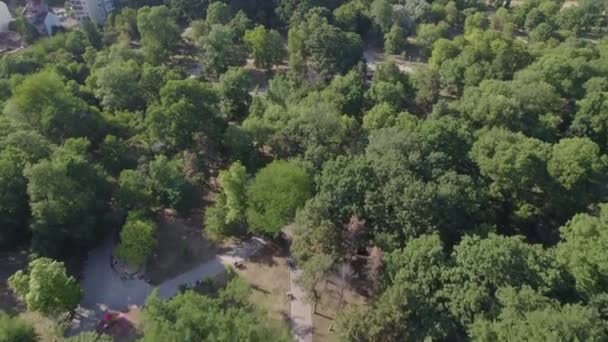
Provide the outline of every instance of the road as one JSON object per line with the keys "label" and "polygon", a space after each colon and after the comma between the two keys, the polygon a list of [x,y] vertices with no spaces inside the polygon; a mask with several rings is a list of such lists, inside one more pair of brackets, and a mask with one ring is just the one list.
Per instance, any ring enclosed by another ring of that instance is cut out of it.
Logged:
{"label": "road", "polygon": [[[123,280],[112,268],[110,264],[111,257],[115,247],[113,239],[107,239],[104,243],[89,253],[81,282],[84,295],[70,329],[70,334],[76,334],[82,331],[94,331],[97,323],[104,313],[109,310],[116,311],[124,310],[132,306],[142,306],[154,287],[142,279],[133,279]],[[161,283],[158,287],[159,297],[169,299],[178,293],[180,285],[184,284],[193,285],[196,281],[216,276],[225,271],[225,265],[231,265],[236,261],[242,261],[256,252],[264,242],[258,239],[251,239],[223,254],[218,255],[213,259],[201,264],[187,272]]]}
{"label": "road", "polygon": [[290,283],[290,291],[294,298],[290,303],[291,330],[297,342],[313,342],[313,332],[312,309],[311,305],[305,302],[305,292],[301,287],[297,285],[296,280],[300,275],[301,271],[294,267],[289,269]]}

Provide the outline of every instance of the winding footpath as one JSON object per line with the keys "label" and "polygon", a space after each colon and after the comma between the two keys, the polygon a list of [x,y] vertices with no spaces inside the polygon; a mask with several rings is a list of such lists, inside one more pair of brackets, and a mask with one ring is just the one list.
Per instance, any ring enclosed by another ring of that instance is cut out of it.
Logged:
{"label": "winding footpath", "polygon": [[[121,311],[133,306],[141,306],[145,304],[146,299],[155,287],[149,284],[142,279],[123,279],[112,269],[110,262],[115,245],[112,239],[107,239],[104,243],[89,253],[84,271],[81,285],[84,295],[70,329],[70,334],[76,334],[83,331],[94,331],[97,323],[106,311]],[[172,279],[166,281],[157,286],[160,298],[169,299],[178,293],[181,284],[193,285],[197,281],[217,276],[225,271],[225,266],[231,265],[235,262],[242,262],[257,251],[264,243],[255,238],[242,243],[226,253],[217,255],[212,259]]]}
{"label": "winding footpath", "polygon": [[294,298],[290,303],[290,307],[291,329],[297,342],[313,342],[313,332],[312,309],[311,305],[304,301],[305,299],[305,292],[301,287],[297,285],[296,280],[302,272],[294,267],[289,270],[290,291]]}
{"label": "winding footpath", "polygon": [[[111,268],[111,259],[116,243],[111,239],[107,239],[104,243],[90,252],[88,256],[81,283],[84,294],[68,333],[72,335],[85,331],[95,331],[96,325],[107,311],[123,311],[134,306],[141,307],[155,287],[151,285],[142,279],[122,279],[118,273]],[[225,253],[217,255],[212,259],[186,272],[164,282],[157,286],[159,296],[164,299],[169,299],[177,294],[181,285],[194,285],[197,281],[216,276],[224,272],[227,265],[232,265],[236,262],[243,262],[258,251],[265,244],[261,239],[253,238],[237,246]],[[295,281],[302,273],[294,267],[289,270],[290,293],[295,297],[290,303],[291,328],[295,340],[299,342],[313,342],[313,333],[312,308],[305,300],[305,292]]]}

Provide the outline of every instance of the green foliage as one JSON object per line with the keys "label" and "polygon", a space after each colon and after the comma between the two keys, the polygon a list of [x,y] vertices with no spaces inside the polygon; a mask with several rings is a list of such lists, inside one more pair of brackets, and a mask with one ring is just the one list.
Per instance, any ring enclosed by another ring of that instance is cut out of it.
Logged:
{"label": "green foliage", "polygon": [[186,148],[192,145],[194,133],[203,132],[209,135],[217,134],[216,114],[217,94],[208,84],[192,79],[184,80],[172,80],[167,82],[160,91],[161,103],[149,107],[145,121],[151,145],[161,144],[171,148]]}
{"label": "green foliage", "polygon": [[196,203],[193,186],[185,177],[183,171],[183,160],[179,158],[174,158],[170,159],[163,155],[158,155],[155,159],[151,161],[137,170],[125,170],[120,173],[119,184],[118,197],[122,205],[129,209],[134,209],[146,211],[152,209],[156,209],[160,207],[168,207],[180,210],[187,210],[192,208]]}
{"label": "green foliage", "polygon": [[51,152],[51,144],[44,138],[33,131],[18,131],[10,134],[3,139],[0,155],[0,185],[0,224],[3,228],[0,232],[0,248],[7,249],[13,247],[20,242],[27,236],[27,226],[29,215],[29,199],[27,193],[27,180],[23,174],[23,170],[27,163],[34,163],[43,158],[47,157]]}
{"label": "green foliage", "polygon": [[230,20],[232,16],[231,12],[231,8],[226,4],[220,1],[217,1],[210,4],[207,9],[206,19],[207,25],[223,25],[227,24]]}
{"label": "green foliage", "polygon": [[203,57],[202,61],[210,74],[216,77],[227,71],[230,66],[240,66],[245,64],[247,55],[245,47],[239,41],[234,30],[228,26],[217,25],[213,25],[209,33],[202,41],[202,47]]}
{"label": "green foliage", "polygon": [[549,160],[547,166],[549,174],[568,190],[575,188],[591,189],[597,186],[606,168],[605,163],[600,156],[600,147],[588,138],[566,138],[561,140],[557,144],[553,145],[553,149]]}
{"label": "green foliage", "polygon": [[248,293],[241,280],[235,279],[230,282],[216,299],[189,291],[182,293],[167,301],[162,301],[155,292],[148,298],[144,312],[144,334],[143,341],[159,342],[164,341],[199,341],[204,340],[227,341],[245,340],[250,341],[290,341],[289,331],[284,327],[268,321],[264,313],[246,302]]}
{"label": "green foliage", "polygon": [[428,54],[432,51],[433,45],[436,41],[442,38],[446,37],[449,26],[444,22],[440,22],[439,24],[423,24],[419,25],[417,29],[416,40],[417,44]]}
{"label": "green foliage", "polygon": [[327,19],[315,13],[308,16],[306,21],[294,26],[289,29],[288,40],[289,64],[295,68],[293,72],[303,77],[308,63],[314,72],[322,77],[326,77],[337,73],[344,73],[351,69],[360,59],[362,52],[362,43],[361,38],[358,34],[350,32],[345,32],[329,23]]}
{"label": "green foliage", "polygon": [[6,107],[6,113],[17,123],[32,129],[55,141],[62,141],[70,137],[85,137],[94,138],[99,135],[99,128],[101,124],[99,113],[96,109],[89,106],[81,99],[75,96],[61,77],[54,71],[46,70],[27,77],[18,85],[14,89]]}
{"label": "green foliage", "polygon": [[251,102],[251,95],[249,94],[249,90],[251,82],[251,78],[247,71],[242,68],[237,68],[231,67],[225,73],[221,75],[218,86],[218,90],[220,101],[220,106],[222,113],[226,118],[233,119],[240,119],[246,116]]}
{"label": "green foliage", "polygon": [[94,92],[96,96],[101,102],[104,107],[113,110],[136,110],[144,108],[145,104],[143,90],[140,83],[141,73],[141,67],[133,59],[127,62],[116,61],[96,70],[92,76],[95,82],[95,87]]}
{"label": "green foliage", "polygon": [[96,332],[83,332],[79,334],[64,339],[65,342],[110,342],[112,341],[112,337],[108,335],[100,335]]}
{"label": "green foliage", "polygon": [[40,258],[34,260],[29,263],[27,273],[22,271],[18,271],[9,278],[8,283],[10,288],[18,298],[26,303],[28,310],[37,311],[48,316],[54,316],[64,313],[73,311],[77,306],[80,301],[81,295],[81,291],[80,287],[75,279],[67,274],[63,263],[46,258]]}
{"label": "green foliage", "polygon": [[565,264],[576,280],[576,285],[579,290],[589,296],[591,296],[605,292],[606,286],[608,283],[608,260],[604,252],[606,244],[608,243],[608,208],[606,204],[599,205],[597,215],[579,214],[573,217],[567,224],[560,228],[562,241],[558,244],[557,253],[559,260]]}
{"label": "green foliage", "polygon": [[292,220],[298,207],[302,206],[312,194],[313,188],[312,180],[308,170],[298,162],[275,161],[259,171],[247,189],[247,220],[252,231],[275,235],[279,233],[281,228]]}
{"label": "green foliage", "polygon": [[271,69],[273,65],[279,64],[286,55],[283,41],[277,30],[267,30],[264,26],[258,25],[254,29],[246,31],[243,39],[254,58],[256,67],[267,69]]}
{"label": "green foliage", "polygon": [[555,301],[540,295],[528,287],[524,287],[520,290],[510,287],[498,290],[498,297],[502,307],[497,320],[491,321],[484,319],[477,319],[470,329],[470,336],[476,340],[510,341],[514,340],[527,341],[583,340],[588,341],[602,341],[605,337],[605,332],[602,321],[597,311],[592,308],[577,304],[570,304],[560,305]]}
{"label": "green foliage", "polygon": [[151,220],[146,218],[144,214],[140,212],[130,212],[124,225],[120,233],[120,242],[116,249],[116,253],[117,258],[130,265],[138,267],[143,265],[146,259],[152,252],[157,244],[155,233],[156,229],[156,224]]}
{"label": "green foliage", "polygon": [[368,31],[371,23],[366,4],[359,0],[347,2],[334,10],[333,13],[335,20],[339,27],[346,31],[356,32],[363,36]]}
{"label": "green foliage", "polygon": [[152,7],[144,6],[139,9],[137,13],[137,28],[142,40],[144,54],[149,62],[156,65],[166,61],[170,54],[176,47],[179,40],[179,36],[180,32],[175,20],[166,6],[158,6]]}
{"label": "green foliage", "polygon": [[15,317],[11,317],[4,313],[0,312],[0,342],[36,342],[38,339],[35,331],[33,327],[20,319]]}
{"label": "green foliage", "polygon": [[90,143],[84,138],[79,139],[69,139],[47,159],[41,160],[25,169],[24,174],[28,181],[27,192],[29,197],[32,216],[30,225],[33,235],[33,247],[35,251],[47,255],[54,255],[61,251],[64,246],[74,243],[81,245],[86,245],[95,241],[99,235],[108,229],[106,218],[109,208],[109,202],[111,191],[105,171],[98,165],[90,161],[86,152]]}
{"label": "green foliage", "polygon": [[385,34],[384,39],[384,47],[386,52],[392,54],[399,54],[405,49],[407,42],[406,37],[407,39],[407,33],[404,29],[397,25],[393,25],[390,30],[390,31]]}

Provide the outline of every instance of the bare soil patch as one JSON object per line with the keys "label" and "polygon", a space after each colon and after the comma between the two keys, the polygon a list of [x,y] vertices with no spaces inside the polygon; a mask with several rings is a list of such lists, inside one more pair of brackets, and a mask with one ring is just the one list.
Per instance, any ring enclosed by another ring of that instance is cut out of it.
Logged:
{"label": "bare soil patch", "polygon": [[313,327],[314,325],[313,338],[314,341],[329,342],[339,341],[335,332],[335,321],[336,317],[350,306],[355,305],[366,305],[366,298],[353,289],[347,284],[343,287],[343,281],[337,276],[331,276],[318,284],[316,288],[320,298],[316,304],[313,303]]}
{"label": "bare soil patch", "polygon": [[27,265],[27,251],[24,250],[20,251],[8,252],[0,254],[0,310],[10,314],[15,314],[24,310],[25,309],[21,303],[19,303],[7,285],[8,278],[17,271],[26,267]]}
{"label": "bare soil patch", "polygon": [[254,304],[264,309],[268,314],[271,319],[278,321],[285,321],[289,315],[289,303],[287,297],[287,293],[289,290],[289,280],[286,251],[282,248],[276,247],[270,244],[254,256],[245,262],[243,269],[237,269],[236,273],[251,286],[252,290],[250,301]]}
{"label": "bare soil patch", "polygon": [[191,269],[196,266],[205,262],[213,258],[226,248],[222,245],[214,243],[204,238],[202,231],[203,227],[202,218],[203,218],[202,211],[195,211],[187,218],[181,218],[167,211],[159,217],[157,233],[158,245],[156,249],[147,262],[145,278],[152,284],[157,285],[161,283],[165,280],[170,279]]}

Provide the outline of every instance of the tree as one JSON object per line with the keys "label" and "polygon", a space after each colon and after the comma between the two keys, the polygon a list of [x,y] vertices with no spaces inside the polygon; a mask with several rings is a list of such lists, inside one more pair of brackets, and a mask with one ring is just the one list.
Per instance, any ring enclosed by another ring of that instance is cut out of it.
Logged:
{"label": "tree", "polygon": [[101,335],[96,332],[83,332],[79,334],[64,339],[65,342],[111,342],[113,341],[111,336],[105,334]]}
{"label": "tree", "polygon": [[249,107],[251,103],[251,96],[249,93],[251,82],[251,78],[248,72],[242,68],[230,67],[225,73],[220,76],[218,87],[218,92],[220,100],[220,108],[225,117],[232,119],[239,119],[243,118],[247,115]]}
{"label": "tree", "polygon": [[539,140],[527,137],[520,133],[514,133],[500,129],[493,129],[480,136],[471,149],[470,156],[477,164],[482,175],[491,179],[490,189],[492,194],[500,198],[513,199],[517,217],[527,218],[531,215],[538,214],[537,210],[543,201],[542,197],[538,198],[539,194],[532,190],[536,187],[545,188],[548,178],[546,166],[549,155],[549,146]]}
{"label": "tree", "polygon": [[13,89],[13,93],[6,106],[6,113],[18,123],[35,130],[56,142],[60,142],[70,137],[81,137],[85,136],[93,139],[99,135],[99,127],[101,123],[101,119],[97,110],[87,105],[87,103],[73,94],[66,84],[64,79],[55,72],[50,70],[45,70],[27,77]]}
{"label": "tree", "polygon": [[231,8],[226,4],[220,1],[217,1],[210,4],[207,9],[206,19],[206,23],[211,26],[214,25],[224,25],[228,23],[232,17]]}
{"label": "tree", "polygon": [[369,131],[376,129],[387,127],[391,127],[395,125],[397,120],[398,112],[392,105],[386,102],[381,102],[372,108],[364,115],[363,120],[362,127]]}
{"label": "tree", "polygon": [[74,277],[67,275],[65,267],[63,263],[46,258],[41,258],[33,260],[29,263],[27,273],[20,270],[11,276],[8,281],[10,287],[17,297],[26,303],[28,310],[37,311],[48,316],[55,316],[62,313],[71,312],[75,309],[80,301],[81,295],[81,289]]}
{"label": "tree", "polygon": [[161,99],[160,104],[149,107],[145,121],[151,145],[162,143],[173,149],[192,147],[193,135],[198,132],[202,132],[212,136],[217,134],[216,110],[217,98],[216,92],[207,84],[194,79],[186,79],[184,80],[174,80],[167,82],[160,92]]}
{"label": "tree", "polygon": [[407,32],[402,28],[398,25],[393,25],[390,30],[390,31],[385,34],[384,39],[384,47],[386,52],[390,54],[399,54],[405,49],[407,42],[406,37],[407,39]]}
{"label": "tree", "polygon": [[244,221],[246,208],[246,168],[238,161],[231,165],[229,169],[222,171],[220,171],[218,179],[226,198],[226,223],[230,224],[241,221]]}
{"label": "tree", "polygon": [[201,18],[205,12],[206,8],[210,5],[208,0],[169,0],[169,7],[176,17],[182,23],[188,23],[194,20]]}
{"label": "tree", "polygon": [[[33,132],[14,132],[7,137],[0,155],[0,200],[0,225],[2,229],[0,233],[0,248],[9,249],[14,247],[27,236],[27,224],[29,216],[29,207],[27,191],[27,180],[22,173],[27,163],[34,163],[50,154],[50,145],[44,138]],[[27,140],[20,142],[21,138]]]}
{"label": "tree", "polygon": [[12,317],[0,311],[0,342],[34,342],[38,341],[37,335],[34,329],[31,325],[20,319],[16,317]]}
{"label": "tree", "polygon": [[177,45],[179,41],[179,37],[180,32],[175,20],[170,11],[166,6],[158,6],[152,7],[144,6],[138,10],[137,17],[137,27],[140,34],[145,55],[148,61],[153,64],[159,64],[166,60]]}
{"label": "tree", "polygon": [[156,228],[156,224],[151,220],[146,218],[144,214],[140,212],[130,212],[124,225],[120,233],[120,242],[115,251],[117,258],[130,265],[138,267],[142,266],[147,258],[153,251],[157,243],[155,234]]}
{"label": "tree", "polygon": [[498,319],[492,321],[481,318],[476,320],[470,329],[469,336],[473,339],[499,341],[526,340],[534,341],[571,340],[599,341],[605,338],[603,323],[598,313],[594,308],[577,304],[571,304],[559,305],[556,301],[542,296],[527,286],[519,290],[512,287],[503,288],[498,291],[498,297],[502,307]]}
{"label": "tree", "polygon": [[557,247],[557,256],[559,260],[565,264],[567,268],[576,280],[576,288],[589,297],[605,292],[606,284],[608,284],[608,259],[603,251],[608,241],[608,205],[602,203],[597,210],[597,215],[583,214],[576,215],[560,229],[561,240]]}
{"label": "tree", "polygon": [[601,159],[599,146],[587,138],[564,138],[553,146],[551,156],[548,162],[547,167],[549,174],[568,190],[582,187],[588,191],[596,187],[599,182],[606,167],[605,162]]}
{"label": "tree", "polygon": [[445,38],[449,27],[445,22],[441,22],[438,24],[423,24],[419,25],[417,29],[416,42],[423,50],[427,55],[432,51],[433,45],[435,42],[441,38]]}
{"label": "tree", "polygon": [[330,255],[318,254],[313,256],[302,265],[302,273],[296,280],[299,285],[303,287],[307,295],[311,296],[313,300],[318,300],[319,298],[316,288],[322,279],[330,272],[332,267],[334,264],[334,258]]}
{"label": "tree", "polygon": [[33,234],[33,250],[44,255],[56,255],[67,245],[85,246],[96,240],[108,227],[106,214],[108,213],[111,191],[106,172],[98,165],[90,161],[86,151],[90,143],[84,138],[67,140],[62,147],[56,150],[49,159],[44,159],[26,168],[24,174],[28,181],[27,190],[29,196],[32,216],[30,224]]}
{"label": "tree", "polygon": [[577,102],[577,110],[569,130],[577,136],[582,137],[586,136],[591,139],[601,147],[602,151],[608,151],[608,97],[606,93],[598,91],[590,92],[582,99]]}
{"label": "tree", "polygon": [[273,65],[279,64],[286,55],[283,41],[277,30],[267,30],[263,25],[258,25],[253,29],[245,32],[244,41],[249,49],[252,53],[254,58],[256,67],[267,69],[271,69]]}
{"label": "tree", "polygon": [[92,46],[96,49],[100,50],[103,46],[102,36],[97,25],[93,23],[89,17],[85,17],[82,23],[82,28],[87,38]]}
{"label": "tree", "polygon": [[314,70],[320,74],[325,75],[331,75],[337,73],[345,73],[353,67],[360,59],[362,55],[362,43],[361,38],[358,34],[350,32],[345,32],[336,27],[329,24],[325,18],[314,15],[307,21],[307,34],[304,43],[308,61],[312,64]]}
{"label": "tree", "polygon": [[104,108],[111,110],[122,110],[135,111],[145,108],[145,101],[140,82],[142,69],[135,60],[131,60],[126,62],[120,61],[113,62],[104,67],[95,70],[92,76],[95,85],[94,92],[96,96],[101,102]]}
{"label": "tree", "polygon": [[247,56],[245,48],[238,41],[233,29],[227,26],[214,25],[209,33],[202,42],[203,59],[201,59],[212,76],[218,76],[225,72],[231,66],[239,66],[244,64]]}
{"label": "tree", "polygon": [[123,170],[120,175],[118,183],[119,183],[118,197],[122,205],[129,209],[134,209],[146,211],[160,207],[165,207],[174,208],[180,210],[187,210],[192,208],[196,203],[193,186],[185,177],[183,173],[183,159],[175,157],[170,159],[163,155],[157,155],[155,159],[144,165],[138,170]]}
{"label": "tree", "polygon": [[238,278],[229,282],[227,286],[215,297],[205,296],[193,291],[188,291],[179,294],[167,301],[159,300],[157,292],[153,292],[147,300],[144,312],[143,342],[174,341],[192,342],[205,340],[234,341],[248,340],[252,342],[275,341],[279,342],[290,341],[291,337],[288,330],[282,326],[276,325],[266,319],[265,313],[248,303],[247,298],[250,291],[245,283]]}
{"label": "tree", "polygon": [[363,78],[359,70],[353,69],[345,75],[336,75],[328,86],[323,91],[323,97],[329,102],[335,103],[341,113],[347,114],[351,116],[358,116],[363,109],[364,95],[364,85]]}
{"label": "tree", "polygon": [[385,0],[374,0],[371,5],[371,14],[374,19],[374,21],[380,28],[382,32],[388,32],[393,26],[393,7],[389,1]]}
{"label": "tree", "polygon": [[356,1],[352,1],[345,3],[333,11],[333,15],[338,26],[342,29],[346,31],[356,32],[362,35],[366,34],[369,29],[371,22],[366,4],[358,0]]}
{"label": "tree", "polygon": [[312,196],[313,186],[311,177],[307,169],[297,162],[275,161],[259,171],[247,189],[247,220],[252,231],[274,235],[278,234],[282,228],[292,220],[298,207],[302,206],[308,198]]}
{"label": "tree", "polygon": [[567,293],[568,289],[566,274],[551,253],[540,246],[525,243],[522,236],[507,237],[491,234],[485,239],[475,236],[467,236],[463,238],[459,245],[454,248],[455,269],[451,277],[451,284],[446,286],[447,294],[451,299],[450,304],[450,311],[466,325],[473,322],[474,318],[484,311],[490,317],[500,305],[500,299],[496,297],[496,290],[502,287],[512,286],[516,288],[526,285],[542,294]]}

